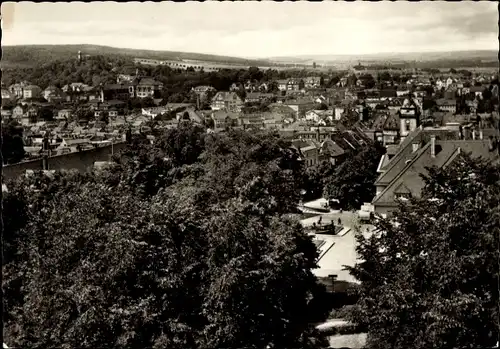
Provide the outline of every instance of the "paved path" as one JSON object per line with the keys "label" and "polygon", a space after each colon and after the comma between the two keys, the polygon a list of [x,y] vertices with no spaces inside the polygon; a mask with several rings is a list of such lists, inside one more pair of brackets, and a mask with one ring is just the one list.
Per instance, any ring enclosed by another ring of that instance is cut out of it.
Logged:
{"label": "paved path", "polygon": [[336,211],[328,213],[322,214],[300,221],[304,227],[311,227],[315,222],[318,226],[318,221],[321,216],[323,225],[331,224],[332,220],[337,226],[339,217],[343,226],[350,229],[345,235],[314,234],[317,239],[324,240],[327,244],[331,246],[327,252],[322,255],[318,262],[319,268],[312,272],[319,277],[325,277],[332,274],[338,275],[337,281],[357,282],[347,271],[343,270],[344,266],[354,266],[358,259],[356,252],[356,233],[359,231],[368,237],[369,231],[374,227],[371,225],[360,224],[358,217],[357,212]]}

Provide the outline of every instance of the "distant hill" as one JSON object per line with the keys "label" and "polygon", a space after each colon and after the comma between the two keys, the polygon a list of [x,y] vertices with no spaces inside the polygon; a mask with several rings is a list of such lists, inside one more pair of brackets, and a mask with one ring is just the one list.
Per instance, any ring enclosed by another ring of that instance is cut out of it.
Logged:
{"label": "distant hill", "polygon": [[263,60],[254,60],[242,58],[183,52],[147,50],[128,49],[94,45],[18,45],[14,46],[2,46],[2,68],[21,66],[37,66],[52,62],[56,60],[65,60],[77,57],[78,51],[82,51],[82,54],[111,56],[125,58],[145,58],[163,60],[195,60],[208,62],[221,63],[240,65],[269,65],[269,61]]}
{"label": "distant hill", "polygon": [[477,51],[458,51],[436,52],[421,52],[399,53],[382,53],[372,54],[350,55],[303,55],[279,57],[273,57],[268,59],[272,61],[283,62],[289,62],[296,61],[298,62],[311,61],[325,62],[346,61],[421,61],[458,60],[498,60],[498,51],[490,50],[479,50]]}
{"label": "distant hill", "polygon": [[495,66],[498,62],[498,51],[490,50],[480,50],[476,51],[459,51],[437,52],[388,53],[384,53],[360,55],[303,55],[269,58],[272,62],[306,64],[311,64],[315,62],[319,64],[344,65],[356,64],[360,61],[362,64],[399,63],[409,63],[414,64],[418,67],[437,66],[454,66],[461,67],[471,65],[482,65]]}

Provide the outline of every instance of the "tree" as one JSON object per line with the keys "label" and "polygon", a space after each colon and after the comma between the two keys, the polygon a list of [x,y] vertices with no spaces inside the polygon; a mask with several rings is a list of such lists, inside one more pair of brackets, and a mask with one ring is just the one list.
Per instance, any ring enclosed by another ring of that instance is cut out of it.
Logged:
{"label": "tree", "polygon": [[423,110],[427,110],[432,109],[437,106],[437,105],[434,99],[428,98],[424,98],[422,104],[422,106]]}
{"label": "tree", "polygon": [[499,265],[500,210],[498,203],[500,196],[500,168],[482,159],[474,159],[468,154],[460,154],[456,160],[444,169],[429,169],[429,173],[424,177],[425,185],[420,198],[413,198],[397,210],[390,219],[381,219],[378,223],[378,232],[366,239],[358,237],[359,245],[358,252],[362,261],[349,271],[361,281],[360,298],[356,310],[351,313],[351,319],[368,330],[368,348],[458,348],[491,347],[496,343],[499,334],[498,323],[498,291]]}
{"label": "tree", "polygon": [[10,164],[19,162],[23,159],[25,155],[23,137],[23,129],[16,121],[12,121],[2,128],[2,148],[1,148],[4,164]]}
{"label": "tree", "polygon": [[316,108],[318,109],[316,110],[328,110],[328,106],[324,103],[320,103]]}
{"label": "tree", "polygon": [[377,169],[380,158],[386,150],[378,143],[373,146],[366,146],[357,154],[344,161],[336,170],[334,174],[325,180],[325,184],[324,194],[327,199],[338,199],[342,208],[351,210],[360,208],[363,203],[371,201],[375,195],[374,183],[377,177]]}
{"label": "tree", "polygon": [[372,75],[370,74],[361,74],[359,78],[362,82],[363,86],[365,86],[365,88],[370,89],[374,87],[376,83],[376,82]]}
{"label": "tree", "polygon": [[189,165],[195,163],[203,151],[204,149],[204,129],[189,122],[187,123],[180,123],[177,128],[168,130],[157,139],[157,147],[163,150],[167,157],[171,159],[176,166]]}
{"label": "tree", "polygon": [[322,196],[325,183],[325,179],[326,179],[333,175],[335,171],[335,166],[329,161],[323,161],[315,166],[307,168],[305,175],[306,176],[304,188],[305,192],[302,198],[306,201],[318,199]]}
{"label": "tree", "polygon": [[333,76],[335,77],[332,77],[329,81],[327,85],[328,88],[333,87],[340,81],[340,78],[337,76]]}
{"label": "tree", "polygon": [[9,297],[6,304],[6,340],[10,345],[34,348],[58,347],[161,348],[265,348],[269,345],[279,348],[299,347],[312,348],[311,339],[315,334],[310,322],[319,315],[310,312],[310,301],[323,292],[310,270],[316,266],[317,249],[298,221],[280,215],[295,188],[293,183],[299,162],[287,148],[288,143],[271,134],[253,135],[242,132],[210,135],[211,139],[200,141],[204,133],[182,123],[176,133],[169,133],[152,146],[143,139],[134,139],[132,144],[114,158],[114,166],[100,172],[81,174],[76,173],[36,174],[10,185],[10,209],[26,224],[17,226],[10,220],[7,225],[13,230],[8,263],[3,265],[5,294]]}
{"label": "tree", "polygon": [[378,77],[380,80],[381,81],[385,81],[387,82],[392,81],[392,78],[389,72],[384,71],[383,73],[382,71],[382,73],[378,75]]}
{"label": "tree", "polygon": [[101,111],[100,115],[99,116],[96,121],[103,122],[107,124],[109,123],[109,112],[105,111]]}

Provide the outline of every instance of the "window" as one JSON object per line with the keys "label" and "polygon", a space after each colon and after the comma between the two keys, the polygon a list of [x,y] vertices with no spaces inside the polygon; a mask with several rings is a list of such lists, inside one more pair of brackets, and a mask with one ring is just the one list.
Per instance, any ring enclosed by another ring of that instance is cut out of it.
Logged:
{"label": "window", "polygon": [[395,199],[398,200],[406,201],[410,199],[411,198],[411,194],[409,193],[396,193],[395,195]]}
{"label": "window", "polygon": [[405,129],[406,131],[410,131],[410,122],[411,121],[407,120],[405,122]]}

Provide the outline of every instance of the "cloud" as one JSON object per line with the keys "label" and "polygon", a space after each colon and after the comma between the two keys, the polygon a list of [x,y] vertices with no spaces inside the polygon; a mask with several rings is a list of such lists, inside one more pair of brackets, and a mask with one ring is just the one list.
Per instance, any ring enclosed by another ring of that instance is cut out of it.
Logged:
{"label": "cloud", "polygon": [[495,4],[472,2],[451,3],[441,2],[382,2],[378,3],[356,2],[269,2],[257,2],[115,3],[111,2],[47,4],[23,3],[16,5],[16,27],[4,33],[4,44],[30,44],[85,43],[134,48],[197,52],[256,57],[317,54],[342,54],[475,49],[496,48],[498,29]]}

